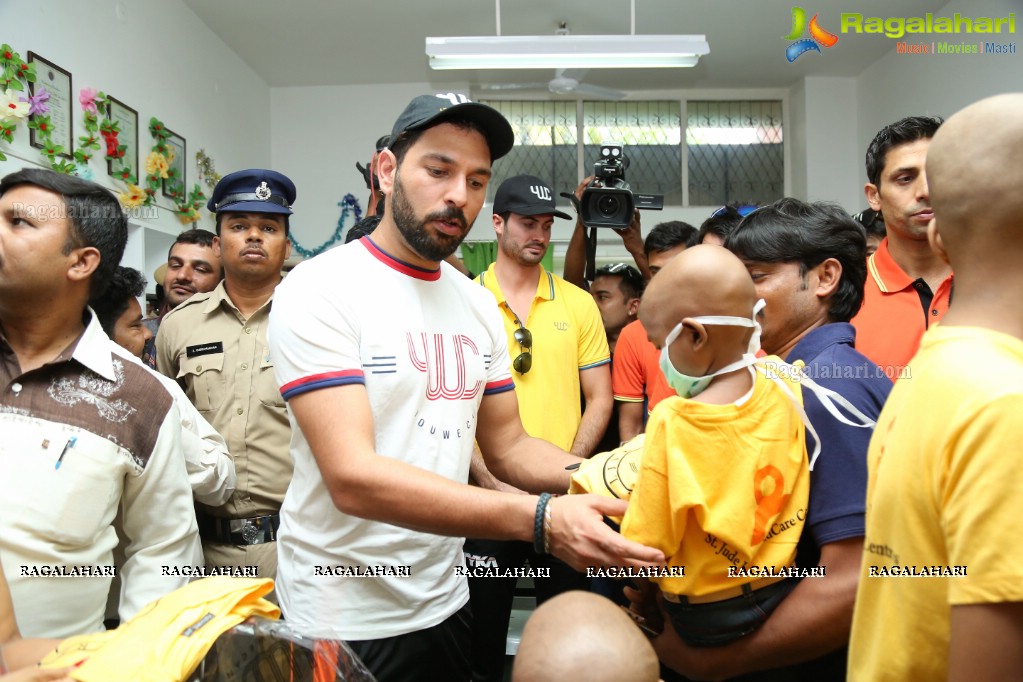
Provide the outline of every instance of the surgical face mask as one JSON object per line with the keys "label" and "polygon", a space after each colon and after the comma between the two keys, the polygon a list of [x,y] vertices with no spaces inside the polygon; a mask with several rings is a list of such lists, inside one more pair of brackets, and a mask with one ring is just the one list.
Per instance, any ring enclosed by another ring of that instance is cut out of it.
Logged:
{"label": "surgical face mask", "polygon": [[702,392],[710,383],[713,377],[753,365],[756,360],[756,354],[760,349],[760,341],[761,327],[756,317],[766,304],[761,298],[754,306],[752,319],[730,316],[705,316],[690,318],[694,321],[706,325],[714,325],[752,327],[754,331],[751,337],[747,351],[740,359],[710,374],[698,377],[689,376],[678,371],[671,362],[669,355],[669,347],[680,335],[683,327],[682,323],[677,324],[666,337],[660,356],[660,368],[666,379],[669,386],[680,396],[690,398]]}

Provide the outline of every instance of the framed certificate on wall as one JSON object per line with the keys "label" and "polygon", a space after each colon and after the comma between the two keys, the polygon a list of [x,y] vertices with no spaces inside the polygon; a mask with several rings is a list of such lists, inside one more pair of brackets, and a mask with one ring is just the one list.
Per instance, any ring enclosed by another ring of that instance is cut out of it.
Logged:
{"label": "framed certificate on wall", "polygon": [[125,146],[124,155],[120,160],[107,160],[108,174],[120,178],[120,174],[117,171],[124,166],[128,167],[133,176],[138,180],[139,176],[138,131],[139,124],[137,111],[113,97],[107,96],[108,108],[107,117],[118,124],[119,131],[118,138],[119,144]]}
{"label": "framed certificate on wall", "polygon": [[174,156],[169,168],[175,171],[171,177],[163,181],[163,195],[180,201],[185,197],[186,177],[186,142],[184,138],[167,129],[168,136],[165,143]]}
{"label": "framed certificate on wall", "polygon": [[[47,102],[52,129],[51,134],[54,144],[62,146],[64,151],[59,155],[68,159],[73,159],[73,133],[72,116],[74,100],[72,94],[72,78],[71,73],[29,50],[27,62],[36,64],[36,83],[29,83],[31,94],[36,95],[44,88],[50,96]],[[37,130],[30,129],[30,145],[40,149],[45,146]]]}

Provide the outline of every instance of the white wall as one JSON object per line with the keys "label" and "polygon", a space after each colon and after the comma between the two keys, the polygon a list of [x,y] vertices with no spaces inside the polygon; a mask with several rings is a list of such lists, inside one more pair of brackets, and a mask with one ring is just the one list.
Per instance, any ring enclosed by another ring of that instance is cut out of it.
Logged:
{"label": "white wall", "polygon": [[[0,42],[8,43],[26,59],[29,49],[72,73],[75,137],[85,133],[77,95],[83,87],[93,87],[115,97],[139,112],[140,166],[154,143],[148,132],[148,120],[154,115],[187,141],[187,189],[196,182],[195,152],[204,147],[221,174],[243,168],[270,165],[270,88],[180,0],[35,0],[29,3],[0,1]],[[167,250],[175,235],[184,229],[174,214],[170,200],[159,196],[155,218],[134,218],[124,264],[144,270],[150,280],[157,265],[165,260]],[[9,161],[0,162],[0,176],[30,164],[43,166],[47,160],[29,145],[27,122],[20,122],[13,145],[0,144]],[[96,181],[118,192],[124,187],[107,176],[106,163],[100,152],[90,163]],[[213,230],[213,220],[205,213],[198,226]]]}
{"label": "white wall", "polygon": [[[989,54],[968,55],[896,54],[894,40],[888,53],[861,73],[857,80],[857,114],[858,124],[857,147],[864,151],[878,130],[888,124],[910,115],[939,115],[946,118],[968,104],[998,93],[1023,91],[1023,5],[1017,0],[952,0],[938,15],[951,16],[955,11],[969,17],[1003,17],[1016,12],[1016,33],[990,36],[993,42],[1016,42],[1016,54],[1001,55]],[[982,42],[985,34],[953,35],[947,37],[950,42]],[[867,182],[862,160],[859,169],[859,184]],[[910,37],[903,40],[917,43],[926,41]]]}
{"label": "white wall", "polygon": [[789,156],[786,160],[789,168],[791,180],[789,188],[789,194],[794,197],[805,199],[807,195],[808,178],[805,160],[807,147],[807,131],[808,127],[807,112],[807,89],[804,78],[791,88],[789,100],[788,114],[784,130],[785,141],[788,146]]}
{"label": "white wall", "polygon": [[805,119],[802,133],[805,139],[805,147],[800,147],[797,165],[806,178],[806,190],[803,196],[793,191],[791,195],[811,201],[835,201],[854,214],[865,207],[858,171],[862,168],[863,151],[857,144],[856,92],[857,84],[855,78],[819,77],[807,77],[802,85],[805,96]]}

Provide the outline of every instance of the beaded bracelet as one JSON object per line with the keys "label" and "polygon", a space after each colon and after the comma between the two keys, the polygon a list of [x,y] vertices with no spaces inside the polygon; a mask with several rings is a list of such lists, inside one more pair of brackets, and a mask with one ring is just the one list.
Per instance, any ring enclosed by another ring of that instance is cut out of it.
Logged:
{"label": "beaded bracelet", "polygon": [[544,522],[547,517],[547,506],[551,498],[551,494],[545,492],[540,494],[535,513],[533,542],[534,550],[538,553],[546,553],[545,544]]}

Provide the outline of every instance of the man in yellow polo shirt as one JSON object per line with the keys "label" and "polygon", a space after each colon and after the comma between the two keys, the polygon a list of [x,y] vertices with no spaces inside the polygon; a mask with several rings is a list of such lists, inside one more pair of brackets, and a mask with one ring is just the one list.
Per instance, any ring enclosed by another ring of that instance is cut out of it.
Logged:
{"label": "man in yellow polo shirt", "polygon": [[[504,181],[495,194],[493,222],[498,241],[498,260],[476,280],[494,294],[508,335],[513,377],[523,426],[529,435],[547,440],[577,456],[588,457],[606,429],[613,405],[608,348],[600,312],[590,294],[545,270],[540,263],[547,250],[554,218],[571,218],[555,208],[554,191],[541,178],[521,174]],[[516,577],[469,577],[470,597],[474,617],[473,640],[473,680],[502,680],[506,637]],[[511,569],[521,566],[526,558],[534,569],[550,569],[536,583],[538,603],[569,589],[587,587],[585,578],[554,558],[536,554],[529,543],[469,540],[465,548],[468,567]],[[473,458],[471,474],[478,486],[508,489],[488,473],[477,450]]]}

